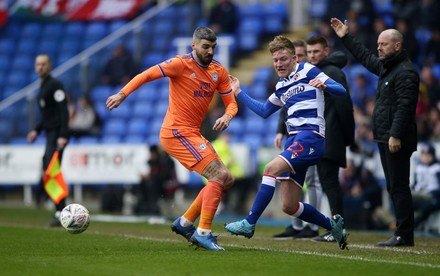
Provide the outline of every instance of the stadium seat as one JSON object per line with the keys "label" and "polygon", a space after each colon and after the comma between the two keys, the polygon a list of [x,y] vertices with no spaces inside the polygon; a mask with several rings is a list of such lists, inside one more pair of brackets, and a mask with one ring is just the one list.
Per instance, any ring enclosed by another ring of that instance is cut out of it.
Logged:
{"label": "stadium seat", "polygon": [[[10,61],[14,58],[11,58],[11,55],[6,53],[1,52],[1,50],[0,49],[1,54],[0,55],[0,70],[1,72],[5,72],[8,71],[12,62]],[[0,42],[1,44],[1,40]]]}
{"label": "stadium seat", "polygon": [[66,24],[64,28],[64,38],[66,39],[70,38],[74,39],[75,38],[79,38],[84,35],[85,27],[86,23],[80,22],[70,22]]}
{"label": "stadium seat", "polygon": [[118,135],[105,135],[107,136],[103,136],[100,141],[103,144],[118,144],[122,142],[122,140],[120,136]]}
{"label": "stadium seat", "polygon": [[7,38],[5,38],[0,40],[0,53],[3,54],[10,54],[14,53],[16,45],[15,44],[13,39]]}
{"label": "stadium seat", "polygon": [[56,56],[57,56],[59,44],[60,43],[56,40],[42,40],[37,48],[38,53],[46,54],[53,58]]}
{"label": "stadium seat", "polygon": [[40,37],[43,29],[43,25],[41,23],[37,22],[29,22],[25,24],[22,27],[20,34],[21,38],[33,38]]}
{"label": "stadium seat", "polygon": [[267,126],[265,120],[262,118],[258,118],[250,117],[252,118],[247,118],[244,123],[244,130],[246,134],[246,135],[253,134],[264,135],[267,131]]}
{"label": "stadium seat", "polygon": [[122,119],[116,118],[112,118],[114,119],[107,119],[104,125],[103,130],[102,132],[103,136],[112,135],[119,135],[120,137],[124,137],[126,133],[126,121]]}
{"label": "stadium seat", "polygon": [[84,36],[85,39],[93,38],[100,39],[108,35],[108,26],[106,22],[100,21],[94,21],[87,24],[85,29]]}
{"label": "stadium seat", "polygon": [[257,50],[260,46],[259,41],[259,37],[256,33],[246,32],[247,33],[242,33],[238,36],[238,40],[239,48],[244,51],[252,51]]}
{"label": "stadium seat", "polygon": [[99,138],[95,136],[82,136],[84,137],[79,137],[77,140],[77,144],[99,144]]}
{"label": "stadium seat", "polygon": [[244,132],[243,124],[244,120],[243,119],[239,117],[235,117],[230,123],[227,129],[225,130],[235,136],[241,136]]}
{"label": "stadium seat", "polygon": [[163,53],[151,52],[144,56],[142,63],[142,69],[144,70],[152,66],[160,63],[164,61],[167,57],[165,57]]}
{"label": "stadium seat", "polygon": [[[116,108],[110,111],[109,114],[110,118],[120,118],[126,120],[127,120],[131,117],[132,113],[132,107],[128,102],[124,101],[124,103],[120,105]],[[104,104],[105,102],[105,100],[101,102]]]}
{"label": "stadium seat", "polygon": [[94,87],[93,86],[91,93],[91,97],[94,102],[98,101],[103,102],[105,102],[110,95],[114,94],[114,91],[112,87],[108,85],[99,85]]}
{"label": "stadium seat", "polygon": [[137,118],[145,120],[149,120],[155,116],[155,111],[153,103],[149,101],[137,101],[133,104],[132,113],[132,117],[133,119]]}
{"label": "stadium seat", "polygon": [[60,23],[54,22],[56,23],[49,23],[43,26],[43,29],[41,35],[43,37],[51,37],[60,38],[63,34],[64,30],[64,26]]}
{"label": "stadium seat", "polygon": [[26,137],[13,137],[9,140],[9,144],[16,145],[25,145],[30,143],[28,142]]}
{"label": "stadium seat", "polygon": [[239,7],[239,12],[242,19],[244,18],[248,18],[252,17],[257,18],[263,18],[264,16],[264,7],[262,4],[258,3],[249,3],[251,4],[247,4],[241,5]]}
{"label": "stadium seat", "polygon": [[15,56],[15,57],[12,62],[11,70],[14,71],[28,71],[33,70],[34,66],[34,58],[36,58],[32,55],[28,55],[23,54]]}
{"label": "stadium seat", "polygon": [[12,88],[10,87],[19,88],[17,87],[21,88],[29,84],[29,75],[27,71],[14,71],[9,74],[6,80],[7,86],[7,87]]}
{"label": "stadium seat", "polygon": [[127,135],[124,140],[125,143],[128,144],[145,144],[146,142],[146,137],[141,135]]}
{"label": "stadium seat", "polygon": [[12,136],[14,128],[13,121],[6,119],[2,119],[4,118],[0,119],[0,136],[5,138],[5,140],[9,139]]}
{"label": "stadium seat", "polygon": [[17,41],[16,49],[19,54],[20,52],[20,55],[30,55],[34,56],[37,52],[37,49],[36,44],[40,41],[37,39],[23,39],[18,42]]}
{"label": "stadium seat", "polygon": [[115,21],[111,21],[110,24],[109,28],[109,32],[112,33],[116,31],[128,23],[128,21],[124,20],[113,20]]}
{"label": "stadium seat", "polygon": [[127,135],[131,135],[146,136],[148,135],[149,126],[146,119],[137,118],[129,121],[127,131]]}

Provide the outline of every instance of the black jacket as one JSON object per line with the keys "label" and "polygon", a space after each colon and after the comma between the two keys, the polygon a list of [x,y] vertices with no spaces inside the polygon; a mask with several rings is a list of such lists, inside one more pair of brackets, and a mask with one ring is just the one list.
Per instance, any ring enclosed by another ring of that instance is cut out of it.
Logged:
{"label": "black jacket", "polygon": [[[346,167],[346,146],[352,145],[354,142],[354,136],[355,128],[353,110],[353,106],[346,79],[344,72],[341,69],[347,64],[347,56],[342,51],[336,51],[330,55],[325,59],[316,65],[320,70],[335,81],[343,85],[347,92],[344,96],[334,96],[324,91],[325,101],[325,107],[324,114],[326,125],[326,129],[325,133],[326,139],[326,148],[322,158],[331,160],[337,162],[340,167]],[[280,118],[278,126],[278,133],[286,134],[286,127],[284,123],[286,116],[286,110],[284,107],[281,112],[285,112],[284,115],[280,115]]]}
{"label": "black jacket", "polygon": [[69,117],[67,101],[66,94],[64,90],[63,85],[56,79],[49,75],[42,81],[37,99],[38,103],[41,113],[41,117],[40,121],[36,124],[35,130],[39,133],[43,130],[47,130],[57,128],[59,129],[60,137],[68,138],[68,123]]}
{"label": "black jacket", "polygon": [[401,139],[402,149],[415,151],[417,148],[417,129],[415,119],[416,108],[418,100],[420,79],[417,70],[408,57],[405,50],[397,55],[382,61],[375,55],[373,54],[352,36],[348,34],[342,38],[343,43],[348,50],[371,72],[379,76],[375,100],[375,106],[373,114],[373,128],[374,140],[379,143],[388,144],[389,137],[391,136]]}

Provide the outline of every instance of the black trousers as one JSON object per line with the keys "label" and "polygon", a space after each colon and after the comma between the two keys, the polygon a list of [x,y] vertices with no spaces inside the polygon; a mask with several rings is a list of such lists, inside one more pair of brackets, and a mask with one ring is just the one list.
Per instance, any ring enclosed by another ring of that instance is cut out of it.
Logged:
{"label": "black trousers", "polygon": [[[43,172],[40,181],[37,193],[37,205],[41,200],[41,196],[46,193],[44,187],[44,173],[48,167],[50,163],[51,159],[53,155],[57,149],[57,140],[59,137],[59,129],[51,129],[49,130],[45,130],[46,136],[46,141],[45,152],[43,156],[43,161],[42,165]],[[64,199],[55,205],[57,211],[60,211],[66,206],[65,199]],[[59,159],[61,165],[62,158],[64,150],[59,150]]]}
{"label": "black trousers", "polygon": [[328,201],[329,201],[330,209],[332,215],[339,214],[343,217],[343,202],[344,194],[339,181],[339,167],[338,163],[332,160],[323,158],[318,162],[317,167],[319,179],[320,180],[323,192],[327,195]]}
{"label": "black trousers", "polygon": [[387,144],[380,143],[378,144],[381,161],[385,176],[387,190],[390,196],[393,206],[396,219],[396,224],[397,228],[395,232],[395,236],[401,236],[408,241],[413,241],[414,237],[414,213],[412,196],[410,188],[410,158],[413,152],[404,148],[395,153],[391,153]]}

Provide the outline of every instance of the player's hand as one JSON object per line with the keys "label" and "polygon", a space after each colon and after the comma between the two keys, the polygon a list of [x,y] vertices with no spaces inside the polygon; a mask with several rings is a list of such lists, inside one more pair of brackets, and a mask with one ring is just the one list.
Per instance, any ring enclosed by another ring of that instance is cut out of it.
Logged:
{"label": "player's hand", "polygon": [[333,29],[337,35],[337,36],[341,38],[348,34],[349,30],[348,25],[348,21],[346,20],[345,19],[343,24],[339,19],[335,18],[331,18],[330,20],[330,24]]}
{"label": "player's hand", "polygon": [[281,143],[284,135],[281,133],[277,133],[274,139],[274,146],[279,149],[282,149]]}
{"label": "player's hand", "polygon": [[231,84],[232,90],[235,96],[237,96],[241,91],[239,79],[232,75],[229,75],[230,82]]}
{"label": "player's hand", "polygon": [[57,140],[57,145],[59,149],[63,149],[67,144],[68,140],[66,138],[60,137]]}
{"label": "player's hand", "polygon": [[27,140],[29,143],[33,143],[36,139],[38,135],[37,131],[34,130],[30,131],[27,135]]}
{"label": "player's hand", "polygon": [[393,153],[398,152],[401,148],[401,140],[398,138],[391,136],[390,135],[389,141],[388,143],[390,152]]}
{"label": "player's hand", "polygon": [[109,110],[111,110],[118,107],[125,99],[127,97],[121,92],[119,92],[109,97],[106,102],[106,105]]}
{"label": "player's hand", "polygon": [[310,85],[317,88],[321,90],[325,90],[327,87],[327,85],[326,85],[320,80],[316,78],[314,79],[313,79],[309,81],[309,85]]}
{"label": "player's hand", "polygon": [[217,131],[221,131],[227,128],[228,127],[230,122],[232,118],[229,115],[225,114],[223,116],[217,119],[213,127],[213,130]]}

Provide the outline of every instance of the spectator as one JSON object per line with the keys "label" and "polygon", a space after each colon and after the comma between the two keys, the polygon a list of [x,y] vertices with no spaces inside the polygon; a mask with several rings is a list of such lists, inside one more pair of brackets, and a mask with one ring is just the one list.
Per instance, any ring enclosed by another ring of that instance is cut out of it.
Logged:
{"label": "spectator", "polygon": [[426,143],[421,146],[419,159],[414,171],[414,183],[411,188],[412,188],[413,204],[414,208],[415,226],[416,228],[421,226],[424,221],[434,212],[440,209],[440,164],[436,156],[436,151],[433,145]]}
{"label": "spectator", "polygon": [[217,0],[217,2],[211,9],[209,13],[208,22],[209,27],[215,32],[219,34],[234,34],[238,28],[239,22],[239,15],[237,6],[233,2],[229,0]]}
{"label": "spectator", "polygon": [[433,29],[431,38],[428,42],[425,51],[425,59],[424,63],[430,64],[439,63],[440,63],[440,26],[438,26],[434,29]]}
{"label": "spectator", "polygon": [[125,47],[122,45],[116,45],[112,52],[112,55],[105,65],[101,81],[103,85],[104,84],[114,86],[120,86],[124,85],[134,76],[136,71],[136,67],[132,57]]}
{"label": "spectator", "polygon": [[158,145],[154,145],[149,148],[150,157],[148,161],[149,173],[141,175],[140,190],[137,212],[157,215],[161,214],[160,203],[159,205],[160,200],[173,194],[178,186],[174,160]]}
{"label": "spectator", "polygon": [[100,134],[102,123],[101,119],[97,113],[91,101],[88,96],[81,96],[74,107],[69,121],[69,129],[70,135],[77,138],[83,136],[96,136]]}
{"label": "spectator", "polygon": [[362,72],[356,75],[355,75],[351,86],[350,87],[350,91],[353,91],[352,95],[352,100],[354,105],[360,110],[364,113],[366,112],[366,108],[365,103],[366,103],[368,98],[374,98],[376,92],[373,86],[370,85],[369,82],[368,78],[365,73]]}
{"label": "spectator", "polygon": [[376,228],[372,219],[374,211],[382,205],[382,189],[379,184],[373,173],[364,163],[366,158],[371,158],[371,156],[366,155],[362,152],[355,153],[351,152],[350,157],[347,161],[347,167],[341,170],[340,181],[342,188],[344,191],[344,213],[350,228],[366,229],[372,229]]}

